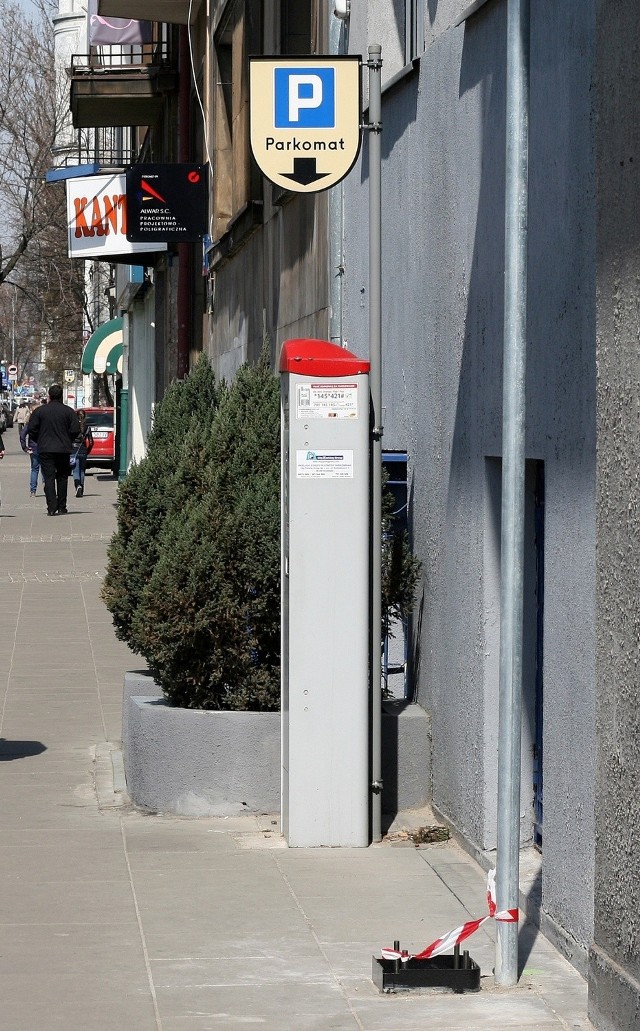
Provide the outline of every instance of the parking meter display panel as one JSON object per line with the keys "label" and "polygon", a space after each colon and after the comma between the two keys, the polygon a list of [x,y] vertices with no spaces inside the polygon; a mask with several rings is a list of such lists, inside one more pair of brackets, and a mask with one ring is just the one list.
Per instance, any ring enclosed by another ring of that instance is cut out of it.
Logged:
{"label": "parking meter display panel", "polygon": [[325,341],[292,341],[285,345],[281,361],[283,421],[283,829],[290,846],[367,846],[369,833],[368,626],[369,596],[369,405],[368,363]]}

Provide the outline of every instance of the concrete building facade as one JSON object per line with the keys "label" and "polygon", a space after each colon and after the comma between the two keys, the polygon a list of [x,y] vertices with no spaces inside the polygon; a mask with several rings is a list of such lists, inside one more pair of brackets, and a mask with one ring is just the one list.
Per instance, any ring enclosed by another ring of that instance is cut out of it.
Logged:
{"label": "concrete building facade", "polygon": [[639,69],[640,35],[636,5],[628,0],[615,5],[599,0],[597,7],[597,116],[596,125],[597,187],[597,357],[598,367],[597,558],[596,629],[597,651],[597,728],[595,928],[589,968],[590,1019],[604,1031],[631,1031],[640,1024],[640,924],[637,908],[640,880],[636,829],[640,820],[638,722],[640,628],[637,599],[640,545],[638,459],[640,444],[640,361],[638,349],[638,236],[640,223],[639,114]]}
{"label": "concrete building facade", "polygon": [[[424,563],[424,590],[415,630],[417,700],[433,717],[432,801],[476,850],[490,854],[496,848],[496,815],[500,560],[505,151],[506,1],[470,6],[461,2],[425,4],[424,51],[410,62],[404,16],[416,7],[399,3],[353,4],[348,49],[365,55],[368,42],[383,43],[383,364],[384,446],[409,452],[414,548]],[[592,3],[541,3],[531,6],[528,341],[527,354],[524,700],[521,817],[521,844],[542,840],[541,920],[583,971],[593,930],[595,723],[594,593],[595,589],[595,248],[593,108],[594,12]],[[345,183],[345,338],[351,350],[367,350],[367,140],[359,166]]]}

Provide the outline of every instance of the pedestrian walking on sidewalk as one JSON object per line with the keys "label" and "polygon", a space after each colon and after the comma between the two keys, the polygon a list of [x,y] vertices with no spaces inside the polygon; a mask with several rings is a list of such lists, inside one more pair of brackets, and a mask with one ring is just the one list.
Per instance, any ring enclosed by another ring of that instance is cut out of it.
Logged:
{"label": "pedestrian walking on sidewalk", "polygon": [[52,384],[48,392],[49,402],[34,411],[29,421],[29,438],[37,441],[41,471],[43,476],[48,516],[67,514],[67,491],[70,468],[70,456],[73,450],[73,442],[81,430],[76,412],[62,402],[63,390],[59,384]]}
{"label": "pedestrian walking on sidewalk", "polygon": [[84,492],[84,482],[87,457],[93,447],[94,443],[91,429],[86,420],[86,412],[82,409],[77,412],[80,425],[80,431],[74,442],[74,450],[72,454],[73,463],[72,470],[75,488],[76,497],[82,497]]}
{"label": "pedestrian walking on sidewalk", "polygon": [[23,401],[21,401],[16,413],[16,419],[19,432],[21,432],[29,418],[30,413],[27,404]]}
{"label": "pedestrian walking on sidewalk", "polygon": [[30,424],[33,412],[31,412],[28,420],[23,426],[20,432],[20,444],[23,451],[29,455],[31,468],[30,475],[30,493],[31,497],[36,497],[37,488],[38,474],[40,470],[40,463],[37,440],[32,438],[30,432]]}

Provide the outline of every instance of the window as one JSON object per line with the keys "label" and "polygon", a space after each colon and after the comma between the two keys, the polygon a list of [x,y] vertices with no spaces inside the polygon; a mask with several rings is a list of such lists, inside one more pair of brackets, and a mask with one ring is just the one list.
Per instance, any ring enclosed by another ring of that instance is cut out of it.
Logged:
{"label": "window", "polygon": [[312,53],[312,19],[311,4],[306,0],[282,0],[281,11],[281,43],[280,52],[284,55],[306,55]]}
{"label": "window", "polygon": [[219,239],[226,231],[230,222],[254,200],[262,197],[260,181],[250,159],[248,57],[261,52],[261,32],[262,4],[256,0],[229,0],[215,34],[214,43],[216,58],[214,108],[214,236]]}

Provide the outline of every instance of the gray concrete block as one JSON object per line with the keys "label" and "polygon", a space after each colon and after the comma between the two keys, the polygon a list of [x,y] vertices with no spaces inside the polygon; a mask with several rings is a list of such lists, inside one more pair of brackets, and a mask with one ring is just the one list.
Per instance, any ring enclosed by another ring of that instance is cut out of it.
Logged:
{"label": "gray concrete block", "polygon": [[126,757],[129,752],[130,728],[130,718],[136,719],[138,715],[137,711],[132,711],[131,696],[162,697],[162,690],[155,682],[148,670],[127,671],[124,675],[122,709],[122,748],[125,766],[127,761]]}
{"label": "gray concrete block", "polygon": [[390,814],[406,809],[420,808],[431,801],[431,717],[421,706],[401,701],[386,701],[383,705],[382,728],[382,768],[383,784],[382,807],[384,812]]}
{"label": "gray concrete block", "polygon": [[[176,708],[167,704],[150,674],[143,672],[125,674],[123,697],[123,754],[128,794],[135,804],[156,812],[171,812],[184,816],[229,815],[242,812],[271,813],[280,810],[280,713],[217,712]],[[384,702],[382,725],[383,810],[386,814],[424,806],[430,799],[431,718],[419,705],[398,701]]]}
{"label": "gray concrete block", "polygon": [[596,946],[591,948],[589,955],[589,1018],[595,1027],[603,1031],[637,1031],[640,1008],[640,985],[618,964]]}
{"label": "gray concrete block", "polygon": [[173,708],[161,697],[131,696],[129,700],[128,738],[125,759],[128,794],[136,804],[152,811],[195,817],[278,812],[280,804],[280,713],[224,712]]}

